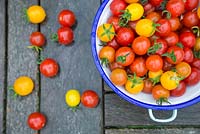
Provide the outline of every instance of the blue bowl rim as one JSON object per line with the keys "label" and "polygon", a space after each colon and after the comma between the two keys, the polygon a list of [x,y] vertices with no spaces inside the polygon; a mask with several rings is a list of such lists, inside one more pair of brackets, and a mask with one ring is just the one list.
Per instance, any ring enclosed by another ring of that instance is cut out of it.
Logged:
{"label": "blue bowl rim", "polygon": [[91,35],[91,43],[93,59],[98,70],[101,76],[111,89],[115,92],[121,97],[131,103],[141,107],[150,109],[159,110],[171,110],[183,108],[194,104],[199,102],[200,100],[200,96],[198,96],[190,100],[179,104],[171,105],[162,105],[164,106],[149,104],[145,103],[134,99],[125,94],[121,91],[112,83],[103,70],[99,61],[98,56],[96,49],[96,31],[99,20],[102,13],[102,12],[109,1],[110,0],[104,0],[100,7],[99,8],[97,12],[93,21]]}

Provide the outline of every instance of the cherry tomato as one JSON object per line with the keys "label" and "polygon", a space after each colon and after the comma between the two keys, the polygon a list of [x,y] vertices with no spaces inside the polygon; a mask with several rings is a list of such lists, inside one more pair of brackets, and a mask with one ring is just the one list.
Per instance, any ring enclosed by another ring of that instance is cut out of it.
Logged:
{"label": "cherry tomato", "polygon": [[184,49],[184,61],[188,63],[191,63],[193,61],[194,57],[192,50],[186,47],[184,47],[183,51]]}
{"label": "cherry tomato", "polygon": [[116,40],[119,44],[123,46],[127,46],[131,44],[133,42],[134,38],[134,33],[130,28],[123,27],[119,28],[119,29],[116,36]]}
{"label": "cherry tomato", "polygon": [[154,72],[156,72],[162,69],[163,65],[163,59],[158,55],[151,55],[147,58],[146,63],[146,68],[151,71]]}
{"label": "cherry tomato", "polygon": [[46,118],[42,113],[38,112],[33,112],[35,113],[32,113],[28,116],[27,123],[30,128],[34,130],[40,130],[45,126],[46,122]]}
{"label": "cherry tomato", "polygon": [[181,62],[182,60],[183,62],[184,56],[184,52],[182,48],[176,46],[172,46],[168,48],[167,53],[164,53],[167,55],[164,55],[168,57],[166,58],[169,63],[173,64],[177,64]]}
{"label": "cherry tomato", "polygon": [[179,29],[181,24],[179,18],[175,17],[172,18],[171,19],[170,17],[169,22],[171,26],[171,31],[175,31]]}
{"label": "cherry tomato", "polygon": [[29,22],[34,23],[32,24],[37,24],[43,22],[44,21],[46,17],[46,13],[43,7],[38,5],[34,5],[30,6],[27,10],[26,14]]}
{"label": "cherry tomato", "polygon": [[125,89],[130,93],[133,94],[137,94],[142,91],[143,87],[144,87],[144,83],[142,79],[134,74],[134,76],[133,77],[129,77],[129,78],[126,83],[125,85]]}
{"label": "cherry tomato", "polygon": [[131,29],[135,30],[137,22],[139,21],[137,20],[135,21],[130,21],[129,20],[128,25]]}
{"label": "cherry tomato", "polygon": [[189,11],[193,10],[194,9],[198,6],[199,0],[185,0],[185,9]]}
{"label": "cherry tomato", "polygon": [[119,23],[119,19],[120,21],[119,17],[114,16],[110,16],[107,21],[107,23],[112,24],[116,32],[117,30],[118,32],[119,27],[120,29]]}
{"label": "cherry tomato", "polygon": [[179,35],[178,37],[177,33],[173,32],[170,32],[168,36],[164,37],[164,38],[167,42],[168,46],[172,46],[176,45],[179,41]]}
{"label": "cherry tomato", "polygon": [[161,19],[161,15],[159,13],[155,12],[150,12],[152,13],[147,14],[146,19],[149,19],[153,21],[154,22],[159,22],[157,21]]}
{"label": "cherry tomato", "polygon": [[200,59],[196,58],[194,58],[191,64],[192,64],[192,66],[200,70]]}
{"label": "cherry tomato", "polygon": [[121,65],[116,62],[113,62],[109,64],[109,67],[112,72],[113,70],[118,68],[122,69],[126,68],[125,67]]}
{"label": "cherry tomato", "polygon": [[197,12],[197,14],[200,20],[200,7],[198,7]]}
{"label": "cherry tomato", "polygon": [[181,33],[179,37],[180,41],[183,45],[185,47],[191,48],[195,45],[196,41],[195,35],[191,32],[184,32],[182,33]]}
{"label": "cherry tomato", "polygon": [[121,47],[116,51],[115,55],[115,59],[117,63],[123,66],[127,66],[131,64],[132,64],[133,61],[135,57],[135,55],[132,50],[131,48],[127,47]]}
{"label": "cherry tomato", "polygon": [[194,48],[195,51],[199,51],[200,49],[200,37],[198,37],[197,36],[196,41]]}
{"label": "cherry tomato", "polygon": [[192,67],[191,72],[191,74],[183,81],[187,84],[186,85],[192,86],[193,85],[195,85],[199,82],[200,78],[200,74],[198,69],[194,67]]}
{"label": "cherry tomato", "polygon": [[174,64],[169,63],[165,58],[163,61],[163,66],[162,70],[165,71],[170,71],[172,69],[173,65]]}
{"label": "cherry tomato", "polygon": [[188,77],[191,73],[191,68],[189,64],[185,62],[181,62],[175,66],[176,70],[176,71],[180,76],[184,78]]}
{"label": "cherry tomato", "polygon": [[170,22],[166,19],[161,19],[156,23],[160,25],[157,27],[156,35],[161,36],[168,36],[169,35],[171,31],[171,27]]}
{"label": "cherry tomato", "polygon": [[183,0],[169,0],[167,3],[166,8],[171,14],[172,17],[177,17],[181,15],[183,12],[184,14],[185,9]]}
{"label": "cherry tomato", "polygon": [[47,58],[41,62],[40,67],[40,71],[44,76],[49,77],[53,77],[57,75],[59,68],[58,64],[54,59],[50,58]]}
{"label": "cherry tomato", "polygon": [[144,8],[144,14],[147,15],[155,10],[155,6],[154,6],[150,3],[149,2],[147,3],[143,6]]}
{"label": "cherry tomato", "polygon": [[142,57],[137,57],[130,66],[130,71],[131,69],[132,73],[136,73],[136,75],[140,77],[144,76],[147,72],[148,71],[145,65],[145,59]]}
{"label": "cherry tomato", "polygon": [[101,64],[106,66],[110,63],[114,62],[115,56],[115,52],[114,48],[113,48],[109,46],[104,46],[106,47],[102,47],[99,53],[99,57],[101,60]]}
{"label": "cherry tomato", "polygon": [[126,12],[123,14],[124,16],[128,13],[130,15],[130,19],[129,17],[128,20],[133,21],[139,20],[143,15],[144,11],[144,9],[142,5],[138,3],[132,3],[128,5],[125,10]]}
{"label": "cherry tomato", "polygon": [[116,51],[120,46],[117,42],[115,38],[114,37],[111,41],[107,42],[107,46],[109,46],[115,49]]}
{"label": "cherry tomato", "polygon": [[150,71],[148,72],[148,76],[151,81],[152,81],[153,85],[154,85],[160,82],[160,78],[163,73],[163,70],[161,70],[154,72]]}
{"label": "cherry tomato", "polygon": [[58,29],[57,33],[58,34],[54,36],[56,37],[52,36],[52,39],[59,42],[60,44],[65,45],[69,45],[74,39],[74,34],[71,28],[67,27],[62,27]]}
{"label": "cherry tomato", "polygon": [[29,95],[31,92],[32,94],[32,92],[34,88],[34,84],[31,78],[26,76],[21,76],[15,80],[13,87],[14,92],[18,95],[23,96]]}
{"label": "cherry tomato", "polygon": [[125,0],[125,2],[131,4],[129,3],[134,3],[140,1],[138,0]]}
{"label": "cherry tomato", "polygon": [[122,86],[125,85],[126,81],[127,83],[127,74],[125,70],[123,69],[122,69],[116,68],[118,69],[114,69],[111,73],[110,78],[113,83],[118,86]]}
{"label": "cherry tomato", "polygon": [[142,55],[146,54],[148,50],[151,45],[150,41],[147,37],[141,36],[140,36],[136,38],[135,39],[132,44],[132,48],[134,52],[138,55]]}
{"label": "cherry tomato", "polygon": [[85,90],[81,96],[81,102],[85,107],[90,108],[94,108],[98,105],[99,101],[99,99],[98,95],[95,91],[91,90],[86,90],[86,92]]}
{"label": "cherry tomato", "polygon": [[197,13],[198,12],[194,12],[191,11],[187,12],[184,14],[182,22],[183,22],[184,26],[188,27],[189,28],[190,28],[199,24],[199,19]]}
{"label": "cherry tomato", "polygon": [[162,105],[163,102],[167,102],[167,98],[168,99],[170,95],[170,91],[166,89],[161,85],[160,84],[155,86],[154,86],[152,90],[152,94],[153,98],[157,101],[158,104]]}
{"label": "cherry tomato", "polygon": [[75,14],[70,10],[64,9],[66,10],[62,10],[59,14],[58,17],[58,21],[60,24],[61,25],[65,27],[70,27],[74,25],[76,20]]}
{"label": "cherry tomato", "polygon": [[115,32],[113,25],[108,23],[103,23],[105,24],[100,25],[97,30],[97,35],[100,40],[104,42],[108,42],[112,40],[114,38]]}
{"label": "cherry tomato", "polygon": [[29,40],[31,44],[31,45],[35,46],[40,47],[44,46],[45,42],[45,36],[40,32],[34,32],[30,35]]}
{"label": "cherry tomato", "polygon": [[81,98],[80,100],[80,94],[78,90],[76,89],[70,89],[66,92],[65,97],[65,101],[68,106],[72,108],[74,108],[78,106],[80,102]]}
{"label": "cherry tomato", "polygon": [[180,97],[181,96],[185,93],[186,89],[186,85],[184,81],[181,81],[178,86],[178,87],[170,91],[170,96],[176,97]]}
{"label": "cherry tomato", "polygon": [[145,79],[144,82],[144,87],[142,91],[142,92],[150,94],[151,92],[152,94],[153,85],[152,81],[149,79]]}
{"label": "cherry tomato", "polygon": [[174,89],[178,87],[176,86],[178,86],[181,79],[176,72],[171,71],[167,71],[163,73],[160,78],[161,85],[165,88],[169,90],[173,90]]}
{"label": "cherry tomato", "polygon": [[164,54],[167,50],[168,46],[166,41],[162,39],[159,38],[159,39],[154,40],[152,47],[149,48],[148,53],[151,54],[156,54],[160,55]]}
{"label": "cherry tomato", "polygon": [[126,6],[127,8],[127,3],[123,0],[113,0],[110,5],[110,9],[112,13],[114,16],[118,16],[122,14],[122,12],[120,11],[125,10]]}
{"label": "cherry tomato", "polygon": [[149,0],[150,3],[154,6],[160,6],[160,4],[164,1],[162,0]]}

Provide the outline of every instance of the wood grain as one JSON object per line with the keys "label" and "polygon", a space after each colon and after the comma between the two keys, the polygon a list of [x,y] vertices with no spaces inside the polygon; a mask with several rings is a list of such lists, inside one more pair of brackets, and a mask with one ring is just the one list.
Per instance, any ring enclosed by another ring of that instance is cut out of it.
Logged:
{"label": "wood grain", "polygon": [[[198,120],[199,116],[200,108],[200,104],[198,104],[182,109],[178,110],[178,115],[176,119],[173,122],[164,124],[153,122],[149,117],[147,109],[142,108],[134,105],[124,100],[115,94],[106,94],[105,97],[105,126],[124,126],[122,127],[131,126],[150,126],[155,125],[159,126],[176,125],[190,125],[199,126],[200,122],[200,120]],[[154,111],[155,115],[159,118],[165,118],[170,116],[171,112],[172,111]]]}
{"label": "wood grain", "polygon": [[8,81],[8,86],[12,86],[16,78],[20,76],[24,75],[28,76],[32,78],[35,84],[35,86],[34,90],[32,94],[24,97],[19,97],[15,99],[13,97],[13,92],[9,90],[7,96],[7,126],[6,130],[7,134],[34,134],[35,132],[28,127],[27,124],[27,118],[29,114],[36,111],[37,110],[38,100],[38,84],[37,75],[38,71],[36,61],[37,54],[31,50],[26,47],[30,45],[29,40],[29,36],[32,32],[37,30],[37,25],[30,24],[25,21],[22,17],[24,15],[23,10],[23,8],[27,8],[31,5],[33,4],[37,4],[37,0],[28,1],[26,0],[9,0],[8,3],[8,39],[8,77],[7,75]]}
{"label": "wood grain", "polygon": [[5,21],[5,0],[1,0],[0,3],[0,32],[1,30],[0,37],[0,49],[1,47],[0,52],[0,77],[1,75],[0,80],[0,133],[4,132],[3,131],[3,118],[4,112],[3,114],[4,110],[4,92],[5,87],[4,83],[5,79],[5,70],[4,66],[5,62],[5,36],[6,38],[5,32],[6,28]]}
{"label": "wood grain", "polygon": [[99,5],[99,1],[89,0],[59,0],[57,3],[53,0],[46,1],[44,0],[40,3],[46,10],[48,17],[47,21],[41,27],[41,31],[48,37],[60,27],[57,20],[57,16],[59,12],[63,9],[68,9],[72,10],[75,14],[77,18],[77,24],[74,28],[75,42],[68,46],[63,46],[53,42],[48,38],[47,42],[48,42],[42,54],[45,57],[49,57],[53,58],[58,61],[60,68],[59,75],[53,78],[45,78],[43,75],[41,78],[41,112],[44,112],[48,118],[48,123],[46,127],[42,131],[41,129],[41,134],[83,134],[98,134],[102,133],[102,127],[103,129],[102,120],[102,100],[96,109],[89,109],[84,107],[80,104],[80,109],[75,112],[69,110],[65,102],[65,95],[66,91],[72,88],[78,89],[81,93],[87,89],[92,89],[96,91],[101,99],[102,89],[102,83],[101,79],[93,62],[91,51],[90,39],[90,35],[92,23],[96,11]]}
{"label": "wood grain", "polygon": [[107,129],[105,132],[105,134],[198,134],[200,133],[200,129],[198,128],[170,128],[166,129]]}

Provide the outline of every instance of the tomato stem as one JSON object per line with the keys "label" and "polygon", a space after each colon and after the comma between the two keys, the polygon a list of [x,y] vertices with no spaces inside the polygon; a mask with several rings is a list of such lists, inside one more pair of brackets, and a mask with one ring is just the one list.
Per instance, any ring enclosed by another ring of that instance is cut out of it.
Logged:
{"label": "tomato stem", "polygon": [[119,25],[119,26],[124,27],[126,27],[128,23],[131,18],[131,14],[128,9],[120,11],[124,13],[120,16]]}
{"label": "tomato stem", "polygon": [[162,55],[163,56],[165,56],[171,58],[173,62],[176,62],[176,57],[174,51],[170,52],[172,53],[168,53],[168,52]]}
{"label": "tomato stem", "polygon": [[23,20],[24,18],[27,23],[30,22],[29,15],[28,17],[27,9],[25,8],[21,9],[23,10],[23,14],[25,15],[22,16]]}
{"label": "tomato stem", "polygon": [[107,68],[108,67],[109,61],[107,58],[101,58],[101,65],[104,66],[104,64]]}
{"label": "tomato stem", "polygon": [[161,25],[153,22],[152,26],[153,28],[152,32],[151,30],[151,36],[155,31],[159,32],[160,31],[156,28]]}
{"label": "tomato stem", "polygon": [[166,18],[169,19],[171,18],[171,13],[169,11],[165,10],[163,12],[162,10],[162,15],[163,17],[165,13],[166,14]]}
{"label": "tomato stem", "polygon": [[147,54],[147,55],[154,54],[162,47],[161,44],[161,43],[154,42],[154,45],[148,49]]}
{"label": "tomato stem", "polygon": [[193,26],[191,29],[193,33],[197,35],[197,37],[200,37],[200,30],[198,26]]}
{"label": "tomato stem", "polygon": [[43,50],[42,49],[42,48],[37,46],[31,45],[26,48],[32,49],[38,53]]}
{"label": "tomato stem", "polygon": [[175,45],[181,48],[183,48],[183,47],[182,43],[179,42]]}
{"label": "tomato stem", "polygon": [[125,63],[126,59],[126,58],[130,53],[125,54],[127,55],[122,56],[118,56],[117,58],[117,62]]}
{"label": "tomato stem", "polygon": [[103,28],[104,32],[100,35],[102,37],[106,35],[110,41],[111,39],[111,35],[115,35],[115,33],[113,32],[111,32],[111,30],[113,26],[112,23],[107,30],[107,28],[106,28],[104,24],[103,23]]}
{"label": "tomato stem", "polygon": [[58,42],[58,34],[54,33],[50,35],[52,36],[50,37],[52,41],[57,42]]}
{"label": "tomato stem", "polygon": [[42,56],[38,56],[37,60],[37,64],[40,65],[44,59],[44,57]]}
{"label": "tomato stem", "polygon": [[164,101],[165,102],[169,104],[171,104],[168,100],[168,98],[164,98],[163,97],[159,98],[157,101],[156,99],[156,103],[159,105],[162,105]]}
{"label": "tomato stem", "polygon": [[154,78],[148,78],[152,81],[153,85],[153,86],[160,82],[160,79],[161,75],[158,76]]}
{"label": "tomato stem", "polygon": [[131,88],[133,88],[138,84],[140,84],[143,79],[144,78],[137,77],[135,72],[133,75],[129,75],[128,78],[129,82],[130,80],[132,84]]}

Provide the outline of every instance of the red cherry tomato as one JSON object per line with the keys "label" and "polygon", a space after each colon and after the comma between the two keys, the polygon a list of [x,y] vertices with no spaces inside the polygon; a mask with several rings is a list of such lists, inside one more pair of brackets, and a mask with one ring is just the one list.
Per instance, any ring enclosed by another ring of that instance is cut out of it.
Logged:
{"label": "red cherry tomato", "polygon": [[140,77],[144,76],[147,72],[148,71],[145,65],[145,59],[142,57],[137,57],[130,66],[130,69],[132,73],[136,73],[136,75]]}
{"label": "red cherry tomato", "polygon": [[162,0],[149,0],[150,3],[154,6],[160,6],[160,4],[164,1]]}
{"label": "red cherry tomato", "polygon": [[27,123],[30,128],[34,130],[40,130],[45,126],[46,122],[46,118],[43,114],[38,112],[33,112],[35,113],[31,113],[28,118]]}
{"label": "red cherry tomato", "polygon": [[199,82],[200,78],[200,73],[198,69],[194,67],[191,68],[191,73],[184,81],[187,85],[191,86],[197,84]]}
{"label": "red cherry tomato", "polygon": [[162,69],[163,65],[163,59],[158,55],[151,55],[147,58],[146,63],[146,68],[151,71],[154,72],[156,72]]}
{"label": "red cherry tomato", "polygon": [[76,20],[75,14],[70,10],[63,10],[59,13],[58,17],[58,21],[60,24],[61,25],[65,27],[70,27],[74,25]]}
{"label": "red cherry tomato", "polygon": [[45,42],[45,36],[40,32],[34,32],[30,35],[29,40],[31,44],[31,45],[35,46],[40,47],[44,46]]}
{"label": "red cherry tomato", "polygon": [[117,31],[116,39],[119,44],[123,46],[127,46],[133,42],[134,38],[134,32],[129,28],[121,27],[123,28],[119,28],[118,33]]}
{"label": "red cherry tomato", "polygon": [[191,63],[193,61],[194,57],[192,50],[186,47],[182,50],[184,50],[184,61],[188,63]]}
{"label": "red cherry tomato", "polygon": [[180,41],[183,45],[185,47],[191,48],[195,45],[196,41],[195,35],[191,32],[184,32],[180,34],[179,39]]}
{"label": "red cherry tomato", "polygon": [[109,46],[115,49],[116,51],[120,46],[117,42],[115,38],[114,37],[111,41],[107,42],[107,46]]}
{"label": "red cherry tomato", "polygon": [[191,64],[192,64],[192,66],[200,70],[200,59],[196,58],[194,58]]}
{"label": "red cherry tomato", "polygon": [[163,61],[163,66],[162,70],[165,71],[170,71],[173,67],[174,65],[170,63],[165,59]]}
{"label": "red cherry tomato", "polygon": [[147,37],[141,36],[138,37],[134,40],[132,44],[132,48],[135,53],[139,55],[143,55],[147,53],[148,50],[151,45],[150,41]]}
{"label": "red cherry tomato", "polygon": [[155,100],[166,99],[168,99],[170,95],[170,91],[166,89],[160,85],[157,85],[153,87],[152,91],[152,95]]}
{"label": "red cherry tomato", "polygon": [[181,15],[183,12],[184,14],[185,9],[183,0],[169,0],[167,3],[166,8],[171,14],[172,17],[177,17]]}
{"label": "red cherry tomato", "polygon": [[157,22],[161,19],[161,15],[157,12],[153,12],[149,13],[146,17],[146,19],[149,19],[153,21],[153,22]]}
{"label": "red cherry tomato", "polygon": [[184,52],[182,48],[175,46],[171,46],[173,47],[169,47],[167,51],[168,55],[169,54],[166,59],[167,59],[168,62],[172,64],[177,64],[181,62],[182,60],[183,62],[184,56]]}
{"label": "red cherry tomato", "polygon": [[175,17],[171,18],[169,20],[171,27],[171,31],[175,31],[179,29],[181,25],[179,18]]}
{"label": "red cherry tomato", "polygon": [[197,26],[199,23],[199,19],[197,13],[198,12],[194,12],[191,11],[187,12],[184,14],[182,22],[183,22],[184,26],[185,26],[189,28],[194,27],[192,26]]}
{"label": "red cherry tomato", "polygon": [[40,67],[40,71],[44,76],[49,77],[55,77],[53,76],[57,75],[59,67],[57,63],[54,59],[51,58],[47,58],[41,62]]}
{"label": "red cherry tomato", "polygon": [[166,19],[162,19],[158,20],[157,24],[161,25],[157,27],[156,35],[161,36],[168,36],[169,35],[171,31],[171,27],[170,22]]}
{"label": "red cherry tomato", "polygon": [[122,69],[126,68],[125,67],[121,65],[116,62],[113,62],[109,64],[109,67],[112,72],[113,70],[118,68]]}
{"label": "red cherry tomato", "polygon": [[193,10],[194,9],[198,6],[199,0],[185,0],[185,9],[189,11]]}
{"label": "red cherry tomato", "polygon": [[153,84],[151,80],[149,79],[145,79],[144,82],[144,87],[142,91],[142,92],[150,94],[151,93],[153,88]]}
{"label": "red cherry tomato", "polygon": [[90,108],[94,108],[98,105],[99,101],[99,99],[98,95],[95,91],[91,90],[86,90],[86,92],[85,90],[81,96],[81,102],[85,107]]}
{"label": "red cherry tomato", "polygon": [[156,52],[156,54],[160,55],[164,54],[167,50],[168,46],[166,41],[162,39],[157,39],[156,41],[155,39],[154,46],[155,44],[155,43],[160,45],[160,50],[159,48]]}
{"label": "red cherry tomato", "polygon": [[170,91],[170,96],[179,97],[183,95],[185,93],[186,89],[186,85],[184,81],[181,81],[178,86],[178,87]]}
{"label": "red cherry tomato", "polygon": [[72,44],[72,42],[74,39],[74,35],[72,29],[68,27],[62,27],[58,29],[57,34],[58,37],[56,37],[59,43],[63,45],[69,45],[71,42]]}
{"label": "red cherry tomato", "polygon": [[119,17],[114,16],[110,16],[112,17],[109,17],[107,22],[110,24],[112,24],[116,32],[117,30],[118,32],[119,27],[120,29],[119,23],[119,19],[120,21]]}
{"label": "red cherry tomato", "polygon": [[146,15],[154,11],[155,10],[155,6],[154,6],[150,3],[148,3],[143,6],[144,8],[144,14]]}
{"label": "red cherry tomato", "polygon": [[172,46],[176,45],[179,41],[179,37],[178,37],[177,33],[173,32],[170,32],[168,36],[164,37],[164,38],[167,42],[168,46]]}
{"label": "red cherry tomato", "polygon": [[110,9],[111,11],[114,16],[118,16],[122,14],[122,12],[121,12],[123,9],[124,11],[127,5],[127,3],[123,0],[113,0],[110,5]]}

